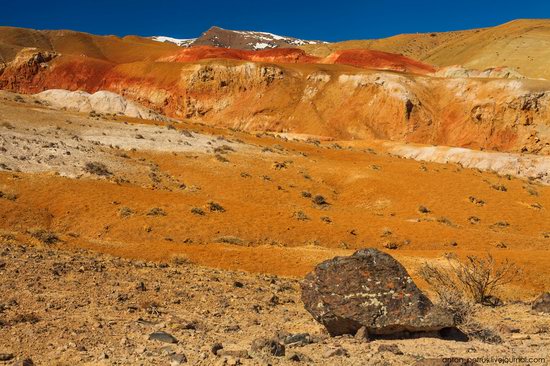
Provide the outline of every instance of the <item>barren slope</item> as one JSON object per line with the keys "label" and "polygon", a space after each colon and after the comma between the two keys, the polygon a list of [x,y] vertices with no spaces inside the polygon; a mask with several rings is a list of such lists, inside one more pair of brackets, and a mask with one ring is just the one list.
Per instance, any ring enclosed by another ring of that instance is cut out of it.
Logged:
{"label": "barren slope", "polygon": [[369,49],[401,54],[431,64],[438,66],[462,65],[470,68],[479,69],[502,66],[508,66],[529,77],[550,79],[550,69],[547,64],[550,56],[550,20],[521,19],[494,27],[473,30],[411,34],[404,34],[382,39],[348,41],[329,44],[313,45],[305,45],[300,47],[312,55],[324,57],[337,50],[358,49]]}
{"label": "barren slope", "polygon": [[[493,252],[497,258],[511,258],[524,268],[524,275],[504,294],[507,298],[532,296],[544,289],[550,277],[548,252],[550,187],[449,164],[422,163],[390,156],[383,146],[358,142],[350,145],[314,144],[185,124],[166,129],[161,122],[143,124],[128,118],[93,117],[48,109],[31,101],[17,103],[9,95],[0,104],[0,146],[2,150],[0,180],[0,229],[11,231],[23,241],[38,228],[49,230],[61,237],[61,248],[86,248],[132,258],[166,260],[175,255],[184,255],[197,263],[223,268],[301,276],[323,259],[361,247],[398,247],[392,252],[413,269],[425,258],[439,257],[446,251],[459,254]],[[105,164],[104,170],[85,164],[98,162]],[[428,207],[429,213],[418,212],[420,206]]]}

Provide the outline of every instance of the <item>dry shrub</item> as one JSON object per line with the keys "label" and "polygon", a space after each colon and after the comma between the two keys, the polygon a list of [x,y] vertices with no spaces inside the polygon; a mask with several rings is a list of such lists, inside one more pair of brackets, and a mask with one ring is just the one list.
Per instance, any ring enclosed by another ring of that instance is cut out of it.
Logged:
{"label": "dry shrub", "polygon": [[40,228],[34,228],[27,230],[28,234],[32,236],[34,238],[45,244],[55,244],[60,241],[60,240],[57,234],[53,232]]}
{"label": "dry shrub", "polygon": [[495,294],[505,285],[513,281],[520,272],[516,264],[508,260],[498,263],[494,259],[488,252],[484,257],[472,256],[467,256],[465,260],[461,261],[454,255],[448,253],[446,266],[436,266],[425,262],[420,269],[419,274],[432,288],[441,303],[455,313],[455,320],[459,323],[464,322],[470,311],[471,303],[490,305],[495,303]]}
{"label": "dry shrub", "polygon": [[86,172],[92,174],[100,176],[109,176],[113,174],[108,170],[108,169],[105,164],[104,164],[100,162],[89,162],[85,164],[84,169]]}

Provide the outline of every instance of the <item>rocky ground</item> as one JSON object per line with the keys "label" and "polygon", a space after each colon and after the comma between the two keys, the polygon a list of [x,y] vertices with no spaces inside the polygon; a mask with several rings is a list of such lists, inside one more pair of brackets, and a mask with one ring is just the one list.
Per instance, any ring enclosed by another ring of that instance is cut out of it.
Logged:
{"label": "rocky ground", "polygon": [[[43,246],[23,245],[3,235],[0,250],[0,355],[5,365],[20,365],[29,358],[35,365],[74,365],[78,364],[131,365],[167,364],[218,365],[316,364],[323,365],[410,365],[425,359],[452,357],[470,358],[489,357],[525,357],[550,359],[550,341],[549,316],[533,312],[528,304],[519,302],[495,308],[476,308],[474,314],[476,327],[468,326],[471,341],[461,342],[431,338],[364,341],[347,336],[332,337],[306,312],[300,299],[299,280],[291,278],[226,271],[194,265],[184,258],[176,258],[171,263],[135,261],[84,251],[62,251],[54,245]],[[534,360],[520,364],[545,364]]]}
{"label": "rocky ground", "polygon": [[[408,365],[446,357],[530,357],[533,365],[549,359],[550,337],[547,316],[530,310],[532,298],[549,288],[548,215],[550,186],[449,164],[414,161],[395,157],[380,145],[357,142],[321,142],[300,136],[306,140],[212,128],[196,124],[137,120],[119,116],[55,110],[33,98],[1,92],[0,111],[0,365],[151,364],[239,364]],[[499,293],[507,305],[495,308],[477,307],[463,329],[471,339],[467,342],[430,338],[367,341],[348,336],[331,337],[304,309],[298,282],[320,261],[371,246],[386,251],[399,260],[417,282],[417,268],[425,261],[442,264],[447,251],[459,256],[491,252],[498,260],[511,259],[521,267],[523,274]]]}

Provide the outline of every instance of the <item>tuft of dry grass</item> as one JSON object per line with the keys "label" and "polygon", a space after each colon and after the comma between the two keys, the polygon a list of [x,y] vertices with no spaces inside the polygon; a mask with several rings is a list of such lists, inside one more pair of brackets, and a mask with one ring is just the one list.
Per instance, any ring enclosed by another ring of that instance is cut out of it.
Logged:
{"label": "tuft of dry grass", "polygon": [[51,231],[40,228],[32,228],[34,229],[29,229],[27,232],[30,236],[36,239],[45,244],[52,245],[50,244],[55,244],[60,241],[60,240],[57,234]]}

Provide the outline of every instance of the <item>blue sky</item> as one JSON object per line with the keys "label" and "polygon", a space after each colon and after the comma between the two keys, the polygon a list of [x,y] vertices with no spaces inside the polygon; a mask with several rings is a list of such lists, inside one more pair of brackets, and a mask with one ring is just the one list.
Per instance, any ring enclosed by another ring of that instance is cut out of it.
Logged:
{"label": "blue sky", "polygon": [[214,24],[228,29],[259,30],[308,39],[319,39],[329,41],[376,38],[402,33],[426,32],[465,29],[497,25],[518,18],[550,18],[550,0],[492,1],[479,0],[429,1],[420,0],[334,1],[265,0],[261,1],[222,1],[212,0],[178,1],[156,0],[112,1],[100,0],[28,0],[22,1],[0,0],[0,25],[18,26],[39,29],[70,29],[99,34],[132,35],[165,35],[180,38],[193,38]]}

